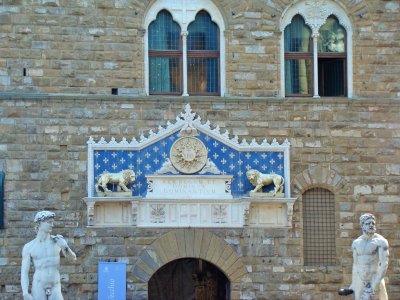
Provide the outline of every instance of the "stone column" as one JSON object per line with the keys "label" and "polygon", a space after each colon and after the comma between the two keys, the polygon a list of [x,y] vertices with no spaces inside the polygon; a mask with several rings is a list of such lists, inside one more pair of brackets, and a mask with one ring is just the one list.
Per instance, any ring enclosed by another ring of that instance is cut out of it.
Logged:
{"label": "stone column", "polygon": [[319,33],[315,33],[312,35],[313,39],[313,60],[314,70],[313,74],[314,84],[314,98],[320,98],[318,88],[318,41]]}
{"label": "stone column", "polygon": [[182,58],[183,78],[183,91],[182,96],[189,96],[188,92],[187,91],[187,41],[188,31],[184,30],[181,32],[182,40],[182,51],[183,53]]}

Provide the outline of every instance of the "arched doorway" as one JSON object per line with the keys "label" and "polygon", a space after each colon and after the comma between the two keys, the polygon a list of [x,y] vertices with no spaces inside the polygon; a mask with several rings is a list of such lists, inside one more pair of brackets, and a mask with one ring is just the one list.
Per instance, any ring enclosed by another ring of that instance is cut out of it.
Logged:
{"label": "arched doorway", "polygon": [[215,265],[204,260],[196,258],[183,258],[169,262],[152,275],[148,283],[148,300],[230,300],[230,282],[223,272],[218,269]]}

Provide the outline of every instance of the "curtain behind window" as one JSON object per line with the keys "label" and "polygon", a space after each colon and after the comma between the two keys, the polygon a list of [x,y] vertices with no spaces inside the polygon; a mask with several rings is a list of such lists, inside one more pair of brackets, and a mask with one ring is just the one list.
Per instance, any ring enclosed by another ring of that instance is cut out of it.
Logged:
{"label": "curtain behind window", "polygon": [[188,26],[188,38],[187,42],[188,56],[188,90],[189,94],[219,94],[219,31],[218,27],[211,19],[210,15],[206,11],[201,11],[196,16],[195,21]]}
{"label": "curtain behind window", "polygon": [[176,93],[181,91],[180,62],[180,28],[178,24],[174,22],[171,15],[168,11],[164,10],[157,15],[156,20],[151,23],[148,28],[149,60],[149,83],[150,93]]}
{"label": "curtain behind window", "polygon": [[312,47],[311,30],[305,23],[304,19],[299,14],[293,17],[291,24],[290,23],[286,28],[284,32],[285,67],[285,91],[286,95],[290,95],[299,94],[304,95],[312,93]]}

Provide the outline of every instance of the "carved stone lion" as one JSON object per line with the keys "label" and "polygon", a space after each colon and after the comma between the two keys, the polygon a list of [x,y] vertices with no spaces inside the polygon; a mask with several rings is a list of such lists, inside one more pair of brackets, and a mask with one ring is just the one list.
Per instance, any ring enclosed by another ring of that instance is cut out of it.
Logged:
{"label": "carved stone lion", "polygon": [[284,179],[281,175],[275,174],[266,174],[262,173],[257,170],[252,169],[248,171],[247,170],[246,175],[252,185],[256,186],[255,187],[252,191],[253,192],[257,192],[261,191],[262,193],[262,188],[267,185],[274,184],[274,189],[273,196],[277,193],[281,193],[283,192],[284,184]]}
{"label": "carved stone lion", "polygon": [[115,184],[119,186],[122,190],[126,192],[130,191],[127,187],[127,185],[135,181],[136,177],[134,172],[131,170],[123,170],[123,171],[116,173],[105,173],[100,175],[98,181],[98,182],[95,186],[96,191],[99,192],[103,192],[99,189],[101,188],[104,192],[112,192],[107,188],[107,184]]}

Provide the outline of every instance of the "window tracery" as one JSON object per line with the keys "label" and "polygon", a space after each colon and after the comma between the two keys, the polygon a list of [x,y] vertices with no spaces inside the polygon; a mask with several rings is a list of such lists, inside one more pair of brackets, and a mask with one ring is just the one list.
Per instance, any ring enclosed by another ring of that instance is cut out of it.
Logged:
{"label": "window tracery", "polygon": [[[345,96],[352,97],[352,29],[350,21],[343,8],[333,1],[327,0],[307,1],[295,2],[285,10],[282,16],[280,27],[282,32],[281,45],[281,77],[282,81],[281,90],[281,96],[313,96],[317,98],[321,96]],[[293,38],[300,29],[303,35],[307,31],[307,27],[311,32],[312,42],[310,41],[311,50],[301,52],[290,49]],[[293,52],[303,53],[301,55]],[[298,20],[303,20],[303,24]]]}
{"label": "window tracery", "polygon": [[[219,95],[224,96],[225,90],[225,64],[224,60],[225,52],[224,32],[225,28],[223,18],[216,6],[209,0],[203,0],[192,2],[185,0],[179,2],[170,0],[159,0],[150,7],[146,15],[144,24],[146,31],[144,39],[145,43],[145,86],[147,94],[179,94],[184,96],[193,95]],[[160,37],[154,37],[161,34],[165,36],[164,49],[156,51],[154,47],[154,41],[159,41]],[[162,23],[158,18],[165,18],[169,16],[164,31],[154,30],[155,24]],[[168,39],[175,46],[173,49],[168,49]],[[179,37],[179,48],[177,48],[176,37]],[[175,28],[171,33],[168,28]],[[178,36],[176,28],[180,28]]]}

